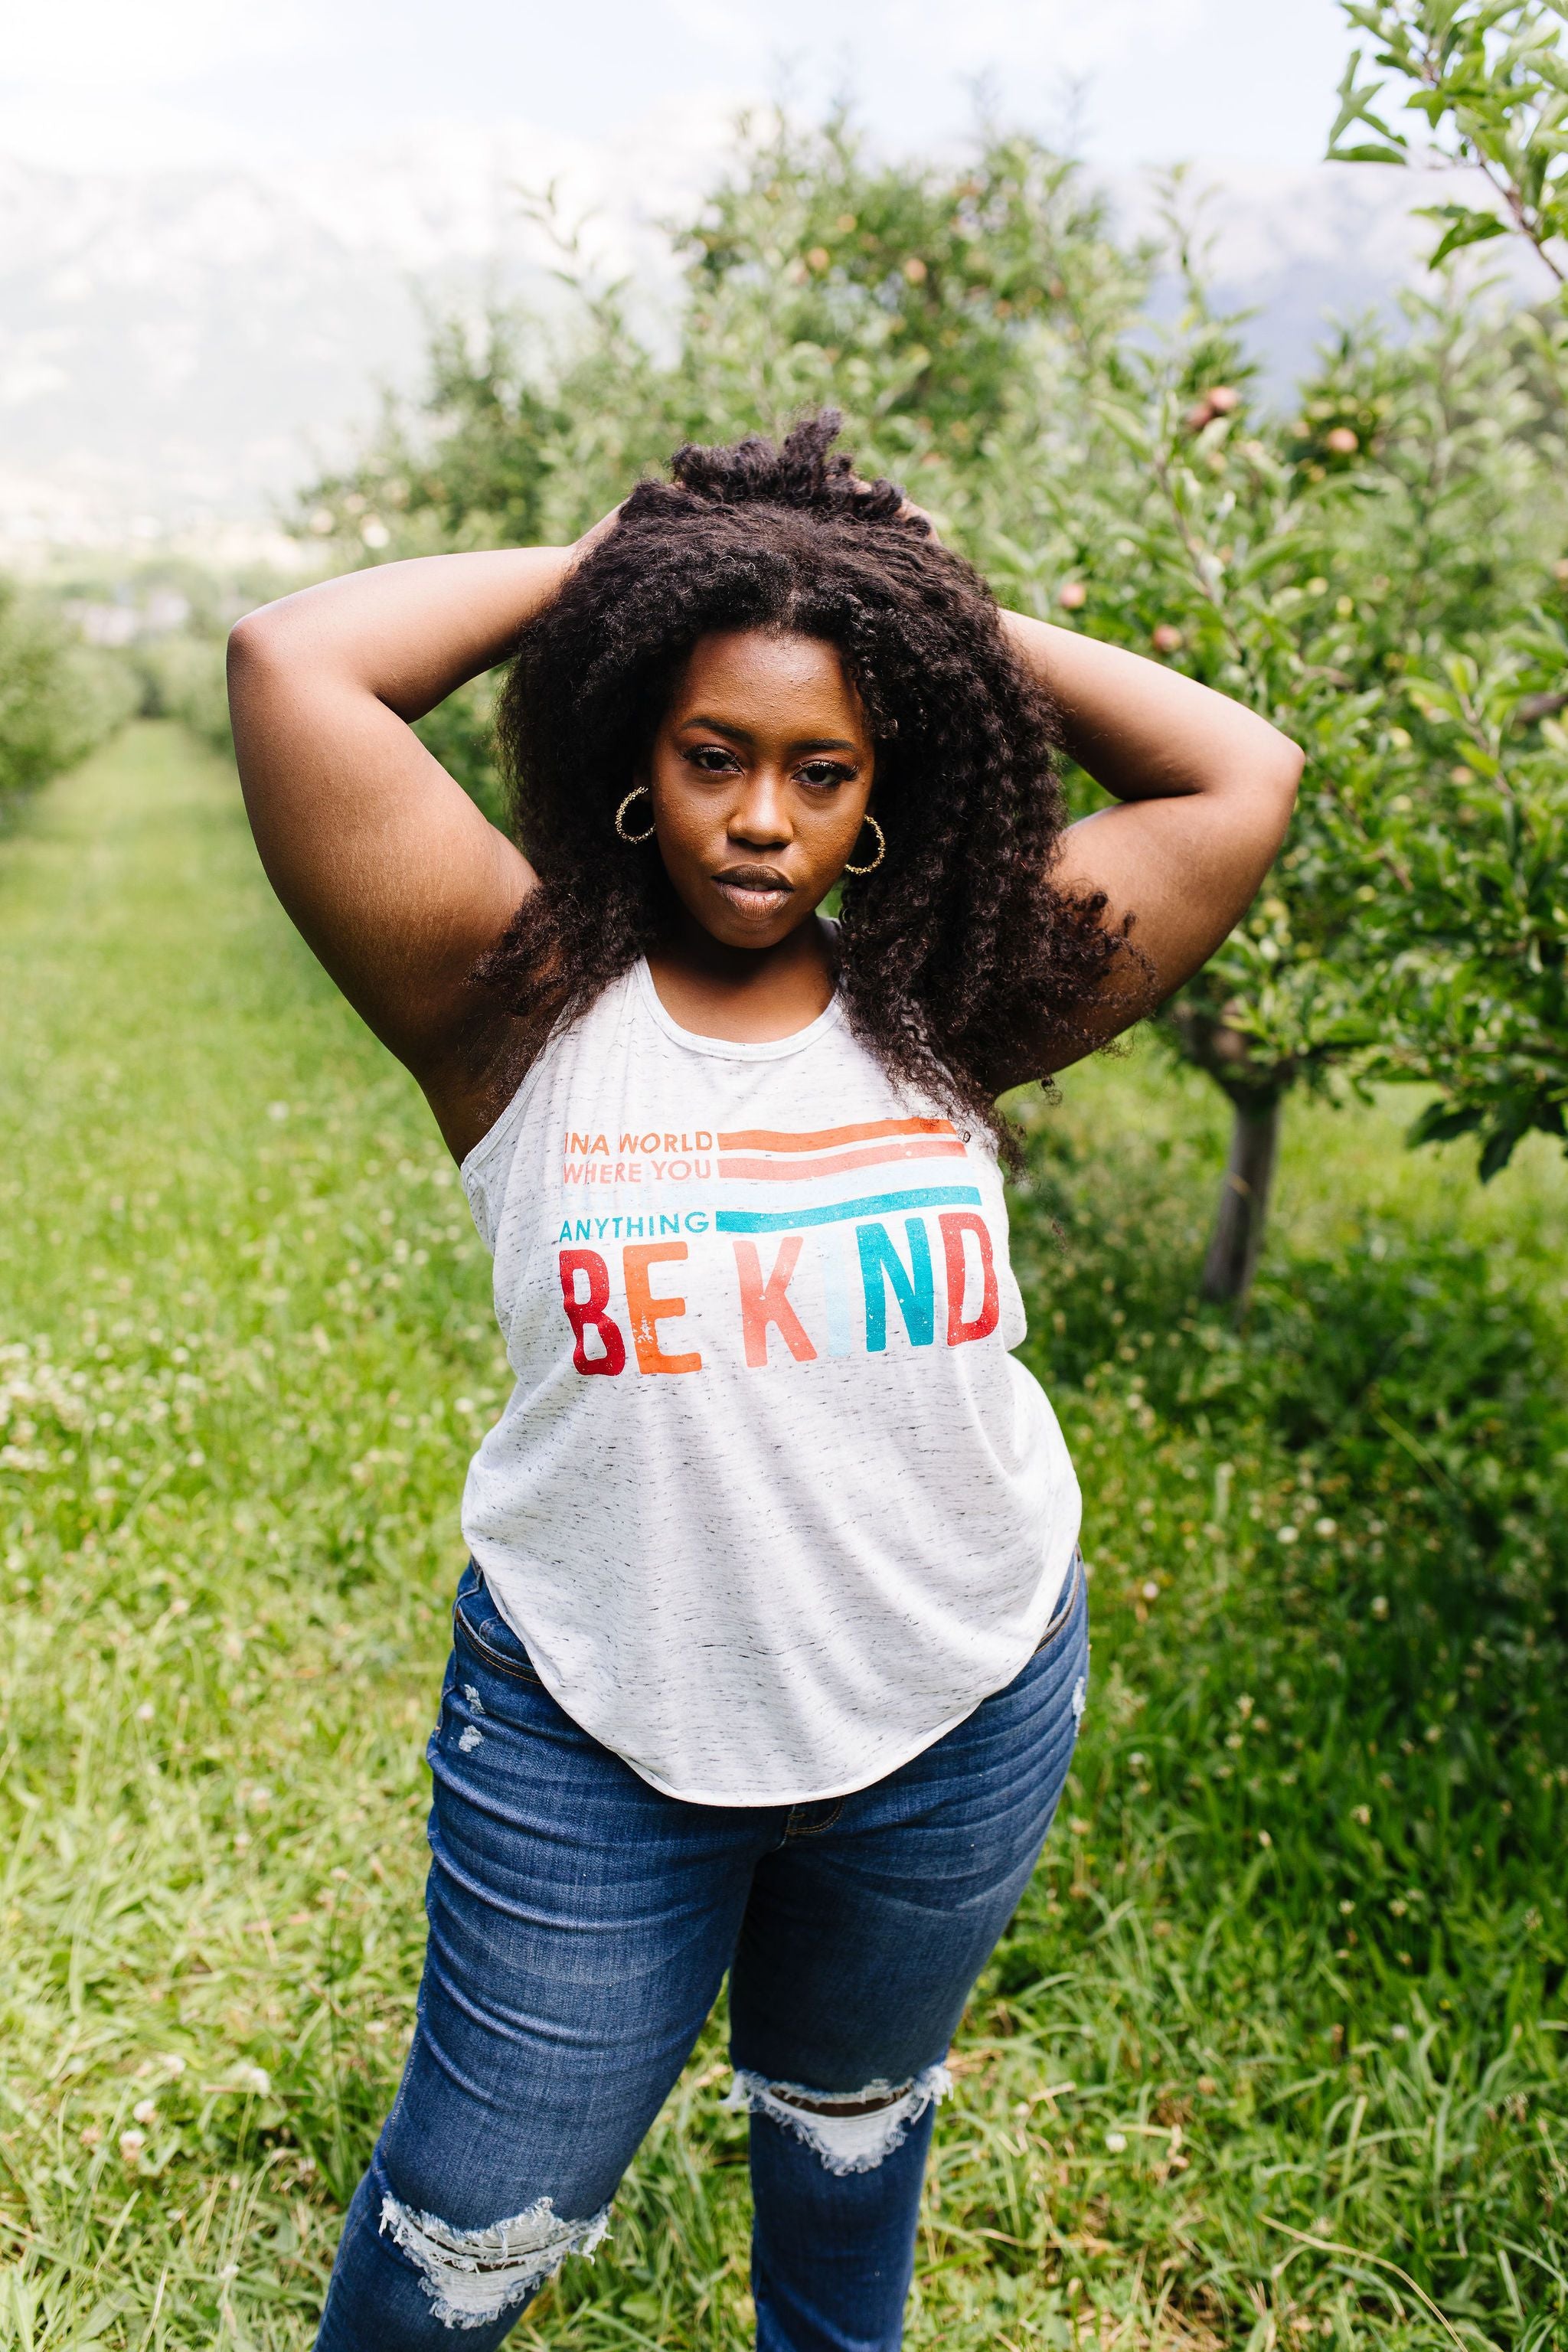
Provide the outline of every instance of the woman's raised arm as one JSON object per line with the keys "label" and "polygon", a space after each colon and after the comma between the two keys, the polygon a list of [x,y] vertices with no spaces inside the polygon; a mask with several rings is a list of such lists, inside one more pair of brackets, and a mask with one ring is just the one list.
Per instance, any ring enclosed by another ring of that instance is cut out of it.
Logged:
{"label": "woman's raised arm", "polygon": [[1122,959],[1098,1003],[1068,1037],[1044,1024],[1037,1037],[1021,1042],[1029,1076],[1065,1066],[1142,1018],[1203,966],[1248,908],[1286,835],[1304,759],[1294,742],[1245,707],[1158,663],[1046,623],[1007,612],[1003,624],[1016,654],[1048,690],[1060,712],[1065,750],[1118,803],[1068,829],[1053,879],[1068,893],[1105,893],[1108,925],[1131,914],[1137,958]]}
{"label": "woman's raised arm", "polygon": [[370,1026],[421,1080],[441,1118],[445,1078],[465,1024],[467,977],[534,883],[527,861],[416,739],[410,725],[466,680],[502,659],[522,626],[556,593],[575,550],[542,549],[453,555],[391,563],[308,588],[246,616],[229,637],[229,686],[237,754],[247,809],[262,861],[280,900],[317,955]]}

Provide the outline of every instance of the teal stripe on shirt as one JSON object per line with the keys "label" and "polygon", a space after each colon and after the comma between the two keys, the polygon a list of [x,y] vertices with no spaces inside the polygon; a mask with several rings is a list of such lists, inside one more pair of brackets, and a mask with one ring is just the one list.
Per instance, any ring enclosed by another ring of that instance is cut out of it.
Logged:
{"label": "teal stripe on shirt", "polygon": [[850,1202],[778,1212],[717,1211],[714,1229],[723,1233],[748,1234],[793,1231],[897,1213],[955,1205],[980,1206],[982,1195],[973,1185],[921,1189],[879,1195]]}

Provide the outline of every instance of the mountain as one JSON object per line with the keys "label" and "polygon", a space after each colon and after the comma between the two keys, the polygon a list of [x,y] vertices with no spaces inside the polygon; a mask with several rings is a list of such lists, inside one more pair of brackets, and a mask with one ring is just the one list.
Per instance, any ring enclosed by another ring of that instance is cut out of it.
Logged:
{"label": "mountain", "polygon": [[[583,244],[605,268],[629,273],[652,308],[674,293],[674,268],[658,223],[682,211],[710,177],[727,132],[716,112],[700,121],[651,118],[634,138],[603,148],[523,126],[483,135],[441,130],[367,152],[288,168],[104,174],[62,173],[0,157],[0,551],[262,530],[295,485],[343,451],[374,416],[380,388],[416,383],[429,308],[519,295],[546,305],[560,297],[551,268],[561,257],[521,194],[555,183],[563,218],[584,222]],[[1385,303],[1414,274],[1429,226],[1410,220],[1410,204],[1435,192],[1396,172],[1327,165],[1295,171],[1214,167],[1191,175],[1215,190],[1206,212],[1220,299],[1258,306],[1254,332],[1274,382],[1283,386],[1309,356],[1324,312]],[[1110,191],[1129,227],[1152,225],[1156,192],[1147,179],[1120,179]]]}
{"label": "mountain", "polygon": [[[1197,216],[1212,243],[1211,294],[1215,309],[1249,308],[1258,313],[1247,331],[1261,359],[1266,384],[1282,401],[1310,364],[1329,322],[1373,310],[1388,314],[1404,289],[1429,282],[1424,261],[1441,232],[1415,209],[1455,197],[1479,202],[1474,181],[1465,173],[1321,163],[1294,170],[1247,165],[1196,166],[1188,176],[1189,194],[1205,191]],[[1513,284],[1521,299],[1537,298],[1548,289],[1537,265],[1511,244],[1484,247],[1483,270]],[[1116,182],[1114,191],[1123,226],[1152,232],[1158,224],[1158,179],[1150,175]],[[1171,308],[1174,289],[1156,287],[1154,309]]]}
{"label": "mountain", "polygon": [[722,121],[682,122],[678,143],[658,121],[612,152],[532,131],[435,134],[357,156],[282,170],[79,175],[0,157],[0,544],[90,543],[263,523],[293,486],[348,446],[375,414],[380,387],[416,381],[429,307],[520,294],[547,306],[560,292],[550,270],[562,257],[523,203],[553,183],[567,223],[584,219],[584,246],[602,266],[652,286],[674,277],[658,220],[689,202],[723,140]]}

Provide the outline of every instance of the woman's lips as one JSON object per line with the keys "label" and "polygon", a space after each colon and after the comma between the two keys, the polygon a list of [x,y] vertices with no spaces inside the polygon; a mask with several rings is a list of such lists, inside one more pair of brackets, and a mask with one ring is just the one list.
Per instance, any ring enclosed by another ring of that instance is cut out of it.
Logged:
{"label": "woman's lips", "polygon": [[711,877],[714,887],[736,911],[752,919],[763,919],[779,911],[793,895],[794,886],[784,877],[765,869],[726,869]]}

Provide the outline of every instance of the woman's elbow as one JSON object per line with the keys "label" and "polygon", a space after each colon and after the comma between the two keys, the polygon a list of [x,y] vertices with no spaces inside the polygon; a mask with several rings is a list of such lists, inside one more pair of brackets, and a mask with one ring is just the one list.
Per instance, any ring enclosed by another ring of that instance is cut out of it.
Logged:
{"label": "woman's elbow", "polygon": [[284,630],[279,617],[279,604],[262,606],[246,614],[234,624],[228,634],[226,648],[227,673],[231,684],[271,666],[277,660]]}
{"label": "woman's elbow", "polygon": [[1295,808],[1305,764],[1305,752],[1293,740],[1276,730],[1271,730],[1270,755],[1265,765],[1265,785],[1270,795],[1278,803],[1281,833],[1288,824]]}
{"label": "woman's elbow", "polygon": [[230,628],[226,648],[226,682],[231,716],[238,745],[242,734],[248,739],[257,728],[268,725],[281,702],[296,698],[300,690],[308,656],[294,615],[286,609],[286,599],[245,614]]}

